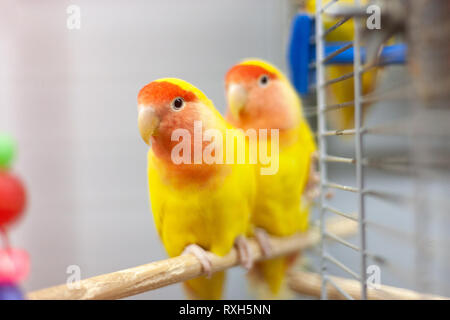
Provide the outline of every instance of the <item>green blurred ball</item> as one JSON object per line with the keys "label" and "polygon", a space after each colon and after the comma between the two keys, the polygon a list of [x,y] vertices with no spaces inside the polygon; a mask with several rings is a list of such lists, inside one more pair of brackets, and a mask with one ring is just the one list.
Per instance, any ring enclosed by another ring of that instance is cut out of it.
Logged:
{"label": "green blurred ball", "polygon": [[0,169],[8,169],[11,165],[15,155],[15,142],[11,136],[7,134],[3,133],[0,133]]}

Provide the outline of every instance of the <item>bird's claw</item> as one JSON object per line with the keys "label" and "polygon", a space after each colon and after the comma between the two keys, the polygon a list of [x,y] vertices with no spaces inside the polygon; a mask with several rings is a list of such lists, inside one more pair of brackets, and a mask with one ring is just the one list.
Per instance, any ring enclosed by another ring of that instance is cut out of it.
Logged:
{"label": "bird's claw", "polygon": [[212,263],[207,253],[203,248],[196,244],[190,244],[184,249],[182,254],[191,254],[195,256],[198,259],[202,266],[203,271],[208,279],[209,278],[210,278],[212,274]]}
{"label": "bird's claw", "polygon": [[269,239],[268,233],[263,229],[259,228],[255,228],[255,238],[261,249],[262,253],[264,257],[270,256],[272,252],[272,248]]}
{"label": "bird's claw", "polygon": [[316,198],[320,195],[320,191],[319,187],[320,177],[318,171],[316,167],[316,162],[318,158],[318,154],[319,153],[315,152],[311,154],[311,161],[308,180],[305,188],[304,195],[306,199],[307,202],[310,203]]}
{"label": "bird's claw", "polygon": [[253,258],[248,241],[244,236],[241,235],[236,238],[235,243],[238,253],[241,264],[245,269],[250,270],[253,266]]}
{"label": "bird's claw", "polygon": [[[319,185],[320,181],[320,176],[318,171],[316,167],[316,162],[318,159],[318,154],[319,153],[315,152],[311,154],[311,162],[309,176],[304,192],[304,196],[307,203],[311,203],[320,196],[320,189]],[[334,197],[334,194],[331,190],[325,193],[325,199],[330,199]]]}

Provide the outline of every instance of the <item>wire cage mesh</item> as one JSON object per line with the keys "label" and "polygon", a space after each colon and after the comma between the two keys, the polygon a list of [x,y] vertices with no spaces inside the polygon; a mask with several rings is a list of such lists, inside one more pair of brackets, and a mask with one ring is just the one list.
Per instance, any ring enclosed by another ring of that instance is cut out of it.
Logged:
{"label": "wire cage mesh", "polygon": [[[321,274],[321,299],[327,299],[330,286],[339,293],[339,298],[356,299],[368,299],[368,286],[386,299],[393,297],[378,284],[386,283],[424,293],[449,295],[450,281],[445,271],[449,266],[448,250],[449,204],[445,196],[449,190],[449,128],[448,98],[448,75],[441,70],[448,70],[448,39],[448,31],[443,17],[448,13],[448,4],[438,0],[433,4],[422,1],[397,2],[404,11],[405,27],[402,38],[409,46],[407,66],[384,66],[379,84],[374,92],[363,95],[363,78],[366,73],[383,66],[380,59],[362,61],[361,51],[364,45],[367,49],[378,38],[369,36],[364,30],[366,18],[361,12],[371,3],[355,0],[351,10],[337,18],[331,27],[325,28],[323,18],[329,10],[340,4],[338,0],[324,1],[316,0],[314,41],[316,46],[315,81],[312,88],[315,92],[315,99],[310,99],[305,112],[317,126],[316,134],[319,146],[320,194],[314,218],[320,227],[321,239],[316,270]],[[358,235],[350,239],[344,239],[327,231],[324,221],[335,215],[358,223]],[[351,72],[332,78],[327,71],[326,62],[349,49],[353,50],[354,58]],[[349,23],[354,25],[353,40],[332,53],[325,53],[326,37]],[[343,81],[351,81],[354,88],[354,100],[335,103],[330,98],[329,87]],[[335,111],[354,107],[354,127],[334,129],[328,118],[339,115]],[[356,280],[359,284],[359,295],[352,294],[333,280],[335,275]],[[440,77],[441,83],[430,87],[431,72]],[[442,23],[442,28],[426,23],[432,16]],[[375,116],[365,119],[364,114],[369,104]],[[328,191],[335,193],[332,199],[327,198]],[[390,30],[401,31],[396,26]],[[422,64],[419,72],[416,64]],[[385,114],[381,118],[375,114]]]}

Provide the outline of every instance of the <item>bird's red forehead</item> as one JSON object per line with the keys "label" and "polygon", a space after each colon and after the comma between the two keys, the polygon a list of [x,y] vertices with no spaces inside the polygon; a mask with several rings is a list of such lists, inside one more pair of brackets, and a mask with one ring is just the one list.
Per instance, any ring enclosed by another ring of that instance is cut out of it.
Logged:
{"label": "bird's red forehead", "polygon": [[181,97],[187,102],[196,100],[197,98],[194,93],[183,89],[177,85],[170,82],[164,81],[155,81],[148,84],[141,89],[138,95],[138,104],[143,104],[147,105],[154,104],[170,103],[174,98]]}
{"label": "bird's red forehead", "polygon": [[267,70],[260,66],[252,65],[246,65],[238,64],[231,68],[227,73],[225,79],[225,83],[236,82],[243,82],[251,80],[255,80],[263,75],[267,75],[273,79],[277,78],[276,74]]}

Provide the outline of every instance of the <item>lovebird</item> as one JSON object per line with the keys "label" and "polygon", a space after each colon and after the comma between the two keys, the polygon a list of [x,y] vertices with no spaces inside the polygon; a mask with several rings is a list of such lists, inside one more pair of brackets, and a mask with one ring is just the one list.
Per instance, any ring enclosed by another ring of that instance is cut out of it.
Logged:
{"label": "lovebird", "polygon": [[[282,237],[307,230],[310,200],[306,197],[308,186],[317,184],[318,176],[314,168],[313,161],[316,150],[316,146],[311,129],[303,115],[301,101],[295,90],[289,81],[277,68],[265,61],[253,59],[248,59],[234,66],[227,73],[225,79],[226,98],[228,106],[226,119],[233,125],[244,130],[253,129],[258,130],[263,129],[278,130],[278,156],[279,164],[278,171],[273,174],[263,175],[257,169],[256,180],[256,198],[255,205],[251,218],[251,229],[250,234],[254,235],[260,246],[264,255],[269,256],[271,251],[267,235]],[[283,287],[284,278],[287,270],[292,265],[296,255],[260,261],[255,264],[252,274],[261,293],[267,293],[271,297],[278,295]],[[261,145],[263,137],[259,136],[258,144]],[[267,140],[271,141],[273,135],[267,135]],[[264,165],[258,160],[257,168]]]}
{"label": "lovebird", "polygon": [[254,172],[248,164],[221,163],[220,154],[224,155],[223,147],[227,129],[238,135],[243,134],[227,123],[204,93],[188,82],[174,78],[164,78],[152,82],[144,86],[138,94],[138,125],[141,137],[150,147],[148,154],[148,182],[151,207],[157,232],[169,256],[173,257],[182,254],[192,254],[199,260],[206,275],[187,281],[183,284],[188,297],[195,299],[221,299],[225,277],[225,272],[212,273],[210,260],[205,251],[209,251],[219,256],[224,256],[236,245],[241,262],[246,269],[251,267],[252,259],[248,243],[244,236],[248,228],[255,195],[255,183]]}
{"label": "lovebird", "polygon": [[[354,80],[352,76],[351,78],[329,85],[327,92],[327,105],[333,105],[354,101]],[[354,128],[354,105],[350,104],[345,107],[333,110],[327,112],[327,117],[328,121],[334,130],[342,130]],[[354,40],[354,24],[353,19],[350,19],[336,29],[330,32],[325,39],[326,41],[341,42],[349,42]],[[362,95],[371,94],[375,89],[377,82],[379,68],[373,68],[363,73],[362,79]],[[353,72],[353,64],[347,65],[330,65],[326,67],[326,81],[338,78],[347,74]],[[333,18],[323,13],[324,30],[328,29],[337,23],[342,18]],[[316,4],[316,0],[306,0],[305,11],[312,15],[315,15]],[[330,7],[337,5],[354,5],[354,0],[341,0]],[[364,103],[362,110],[362,115],[364,119],[371,104]],[[332,0],[322,0],[322,6],[324,6]],[[367,0],[362,0],[361,4],[367,4]]]}

